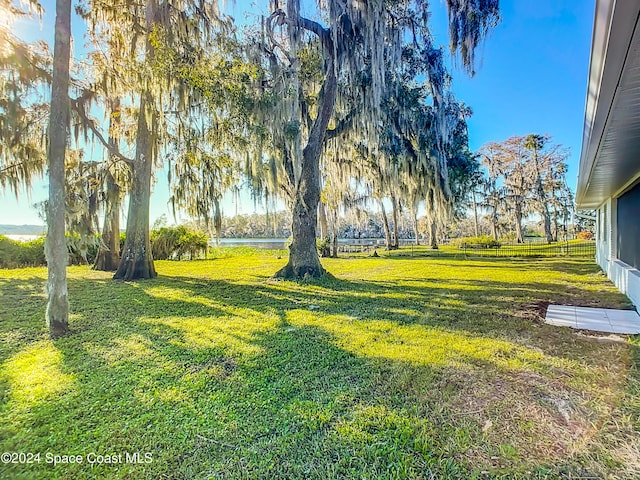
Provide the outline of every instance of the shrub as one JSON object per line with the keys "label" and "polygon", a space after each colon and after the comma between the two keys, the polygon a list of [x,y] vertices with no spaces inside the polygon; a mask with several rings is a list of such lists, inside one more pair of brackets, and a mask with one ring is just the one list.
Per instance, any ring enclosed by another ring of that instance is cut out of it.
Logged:
{"label": "shrub", "polygon": [[472,248],[476,249],[487,248],[496,248],[501,246],[500,242],[499,242],[492,237],[487,235],[484,235],[476,237],[465,237],[452,240],[452,244],[460,248]]}
{"label": "shrub", "polygon": [[[164,227],[151,232],[152,255],[156,259],[180,259],[186,257],[192,259],[205,255],[208,245],[208,239],[206,233],[192,231],[183,226],[176,227]],[[0,268],[15,268],[33,266],[46,266],[45,247],[45,237],[25,242],[15,241],[5,236],[0,235]],[[66,238],[69,255],[69,265],[94,263],[100,243],[100,236],[88,237],[82,237],[77,234],[67,234]],[[125,234],[120,233],[121,251],[124,245]]]}
{"label": "shrub", "polygon": [[0,235],[0,268],[14,268],[18,266],[19,252],[19,248],[18,243],[14,241],[5,236]]}
{"label": "shrub", "polygon": [[153,258],[158,260],[175,259],[180,259],[186,255],[191,259],[193,259],[200,255],[204,256],[208,247],[208,238],[205,233],[193,231],[188,229],[184,226],[177,226],[175,227],[164,227],[151,231],[151,245]]}
{"label": "shrub", "polygon": [[41,237],[39,238],[25,242],[16,242],[18,245],[20,250],[19,257],[19,262],[21,266],[41,266],[46,265],[45,250],[44,252],[45,237]]}
{"label": "shrub", "polygon": [[577,238],[583,240],[592,240],[594,237],[593,233],[590,231],[581,231],[577,233]]}
{"label": "shrub", "polygon": [[330,257],[331,255],[331,240],[328,236],[323,239],[317,238],[316,243],[319,255],[322,257]]}
{"label": "shrub", "polygon": [[[45,237],[41,237],[34,240],[24,242],[12,240],[5,236],[0,236],[0,268],[12,268],[27,267],[46,266],[45,247]],[[70,265],[79,264],[89,264],[93,262],[97,253],[99,242],[99,236],[83,238],[76,234],[66,234],[66,238]]]}
{"label": "shrub", "polygon": [[24,242],[12,240],[5,236],[0,236],[0,268],[13,268],[46,265],[44,250],[44,246],[45,238],[43,237],[33,240]]}
{"label": "shrub", "polygon": [[208,238],[205,233],[196,231],[188,230],[184,227],[183,227],[186,231],[180,236],[178,244],[178,257],[181,258],[186,254],[188,254],[190,259],[194,259],[198,256],[206,256],[206,252],[208,247]]}

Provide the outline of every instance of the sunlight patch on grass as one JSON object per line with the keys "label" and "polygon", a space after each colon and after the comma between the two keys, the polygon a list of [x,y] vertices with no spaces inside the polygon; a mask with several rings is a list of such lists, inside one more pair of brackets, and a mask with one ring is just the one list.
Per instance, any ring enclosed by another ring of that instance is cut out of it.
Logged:
{"label": "sunlight patch on grass", "polygon": [[74,383],[74,376],[61,371],[62,355],[49,340],[36,343],[21,351],[3,363],[0,375],[0,380],[5,380],[9,384],[11,402],[16,409],[27,409],[45,401],[53,396],[70,390]]}
{"label": "sunlight patch on grass", "polygon": [[367,405],[356,408],[349,419],[341,419],[334,427],[336,433],[351,443],[362,444],[375,444],[379,440],[381,446],[390,442],[397,444],[395,448],[403,446],[410,442],[414,442],[417,431],[422,427],[406,415],[402,415],[382,405]]}
{"label": "sunlight patch on grass", "polygon": [[399,315],[404,315],[408,317],[413,317],[421,315],[421,314],[422,313],[415,309],[403,308],[388,308],[387,311],[394,314]]}
{"label": "sunlight patch on grass", "polygon": [[104,359],[108,364],[113,366],[131,362],[145,362],[149,360],[158,360],[158,354],[152,349],[153,344],[149,338],[139,334],[132,334],[125,338],[117,338],[110,344],[104,345],[96,344],[92,342],[85,342],[84,346],[86,351],[91,354],[98,355]]}
{"label": "sunlight patch on grass", "polygon": [[445,366],[480,366],[488,364],[510,371],[530,370],[535,371],[548,371],[554,367],[562,367],[567,362],[555,357],[549,357],[538,351],[526,348],[510,342],[468,334],[461,331],[452,331],[420,325],[400,325],[395,322],[380,320],[362,320],[342,315],[324,315],[301,310],[287,312],[287,320],[290,324],[298,326],[312,326],[323,329],[336,337],[338,346],[361,356],[383,358],[390,360],[407,362],[414,365]]}
{"label": "sunlight patch on grass", "polygon": [[173,386],[168,386],[165,388],[143,389],[138,389],[134,394],[139,401],[145,405],[152,406],[156,405],[158,403],[165,403],[169,409],[175,404],[191,402],[191,398],[186,388],[176,385]]}
{"label": "sunlight patch on grass", "polygon": [[152,297],[164,300],[169,300],[180,301],[188,303],[197,304],[210,308],[223,309],[224,305],[219,302],[215,302],[207,297],[189,295],[188,292],[178,288],[172,288],[164,286],[156,286],[144,288],[145,293],[146,293]]}
{"label": "sunlight patch on grass", "polygon": [[276,323],[275,318],[253,312],[249,316],[199,317],[188,317],[140,318],[140,322],[152,325],[165,326],[174,329],[176,333],[180,334],[180,338],[172,338],[171,343],[185,348],[208,349],[217,348],[238,354],[249,355],[257,355],[264,352],[264,349],[253,342],[254,335],[266,332],[274,328]]}
{"label": "sunlight patch on grass", "polygon": [[593,478],[636,478],[638,474],[638,388],[628,394],[629,375],[639,364],[628,344],[604,342],[540,323],[541,306],[549,302],[592,302],[614,307],[626,301],[589,260],[532,260],[425,258],[345,258],[321,260],[331,276],[307,282],[278,281],[269,278],[287,259],[265,256],[238,256],[221,260],[155,263],[160,277],[150,281],[112,282],[111,274],[84,267],[69,267],[72,334],[51,344],[45,337],[43,287],[47,269],[0,272],[0,301],[10,314],[0,317],[0,366],[30,375],[19,363],[39,349],[50,349],[49,368],[56,380],[69,371],[67,394],[45,393],[33,408],[21,408],[13,396],[14,384],[30,382],[0,373],[0,443],[4,450],[63,451],[70,445],[79,453],[109,449],[154,451],[153,464],[88,467],[82,464],[54,471],[44,465],[11,465],[0,468],[1,478],[175,478],[381,478],[477,478],[565,478],[589,475]]}

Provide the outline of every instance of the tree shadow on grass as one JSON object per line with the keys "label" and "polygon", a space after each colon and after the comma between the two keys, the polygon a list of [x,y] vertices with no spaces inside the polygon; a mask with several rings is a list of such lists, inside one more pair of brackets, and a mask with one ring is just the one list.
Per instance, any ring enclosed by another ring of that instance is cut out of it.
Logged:
{"label": "tree shadow on grass", "polygon": [[[34,276],[20,279],[0,279],[0,358],[4,358],[12,355],[26,345],[33,342],[45,339],[48,333],[45,324],[46,297],[44,288],[45,280],[39,277]],[[40,322],[33,322],[35,318],[39,318]]]}
{"label": "tree shadow on grass", "polygon": [[[241,308],[248,304],[261,311],[283,312],[299,310],[365,322],[389,322],[402,326],[418,325],[504,341],[510,341],[527,348],[533,347],[551,355],[567,359],[584,358],[583,352],[595,348],[589,340],[577,339],[572,333],[542,324],[544,313],[538,309],[537,304],[554,303],[614,307],[620,306],[620,299],[608,291],[590,293],[588,297],[579,288],[564,286],[560,290],[554,282],[526,282],[516,287],[513,283],[482,280],[459,280],[443,282],[437,278],[422,278],[421,282],[427,286],[404,285],[391,281],[349,281],[331,278],[308,284],[289,282],[270,282],[249,286],[214,280],[195,280],[185,277],[173,277],[181,290],[188,291],[191,298],[207,298],[226,302],[232,306]],[[222,283],[226,293],[222,299],[219,293]],[[545,335],[538,335],[541,330]]]}
{"label": "tree shadow on grass", "polygon": [[[162,277],[158,280],[132,284],[98,280],[70,280],[68,287],[77,300],[72,335],[54,342],[62,357],[61,371],[75,380],[66,394],[48,396],[26,410],[15,410],[10,387],[1,407],[10,410],[2,429],[2,444],[9,450],[27,445],[34,450],[80,453],[91,451],[152,451],[156,460],[143,471],[137,465],[121,465],[118,475],[136,478],[205,478],[209,475],[234,478],[329,478],[334,477],[417,478],[429,469],[445,478],[468,478],[467,461],[475,455],[481,468],[491,467],[491,456],[500,457],[513,472],[520,467],[496,450],[499,442],[517,442],[517,438],[497,436],[492,443],[482,437],[485,417],[459,418],[460,409],[492,412],[492,392],[505,389],[511,374],[553,369],[555,362],[509,344],[499,332],[512,320],[490,317],[513,303],[513,298],[501,298],[508,284],[490,283],[495,292],[478,299],[470,293],[481,285],[459,281],[448,288],[404,286],[386,282],[344,281],[336,278],[310,284],[271,281],[260,285],[182,277]],[[84,466],[54,471],[43,465],[40,476],[82,474]],[[551,284],[532,284],[520,294],[535,296],[551,291]],[[16,473],[28,477],[33,471],[10,465],[9,477]],[[92,469],[96,476],[113,474],[113,465]],[[24,318],[35,331],[42,318]],[[482,317],[482,321],[468,319],[470,312]],[[523,396],[527,389],[513,391]],[[572,351],[562,353],[571,360]]]}
{"label": "tree shadow on grass", "polygon": [[[84,454],[91,451],[128,452],[153,452],[154,463],[143,468],[136,465],[119,466],[117,477],[146,478],[205,478],[214,475],[230,478],[329,478],[344,476],[400,478],[399,469],[418,475],[426,457],[431,459],[430,441],[421,441],[424,452],[408,443],[406,434],[427,436],[405,412],[395,412],[381,396],[372,397],[372,389],[378,388],[384,370],[337,347],[329,334],[313,327],[293,327],[282,321],[273,331],[258,333],[248,340],[259,353],[247,356],[220,346],[215,355],[174,344],[170,326],[159,331],[141,322],[126,336],[114,336],[109,340],[122,348],[111,357],[88,346],[88,333],[62,339],[55,343],[64,358],[64,369],[76,379],[73,389],[59,397],[52,397],[10,416],[15,422],[2,443],[7,450],[23,449]],[[7,465],[3,473],[13,478],[57,475],[63,478],[87,474],[88,465],[58,467],[56,471],[44,465]],[[114,466],[93,466],[89,472],[96,477],[114,475]],[[94,346],[99,346],[111,329],[104,326]],[[384,450],[369,447],[383,438],[388,445]],[[360,419],[375,407],[375,418]],[[406,430],[401,436],[395,431],[401,427]],[[463,473],[463,465],[451,467]]]}
{"label": "tree shadow on grass", "polygon": [[417,256],[403,255],[397,256],[393,255],[382,257],[386,260],[401,260],[433,262],[434,264],[445,263],[448,265],[455,264],[459,264],[465,267],[499,269],[511,269],[517,266],[529,269],[538,270],[551,270],[578,275],[582,275],[600,272],[602,270],[595,262],[594,258],[580,257],[565,257],[561,256],[555,257],[515,257],[473,256],[454,255],[444,254],[445,255]]}
{"label": "tree shadow on grass", "polygon": [[[237,351],[220,347],[215,355],[176,345],[169,326],[159,332],[140,322],[127,338],[113,338],[123,348],[115,358],[88,351],[86,344],[70,337],[55,342],[65,361],[65,371],[77,378],[74,388],[65,395],[48,399],[17,416],[22,424],[15,425],[14,438],[2,446],[14,449],[19,444],[36,450],[85,454],[90,451],[131,452],[153,452],[153,465],[119,465],[117,477],[140,478],[207,478],[212,475],[223,478],[417,478],[430,472],[441,478],[469,478],[472,469],[488,468],[501,451],[484,439],[478,419],[456,419],[458,404],[448,405],[441,401],[469,393],[462,378],[473,378],[466,367],[416,366],[404,362],[360,357],[337,346],[337,339],[321,328],[292,325],[283,320],[277,327],[246,340],[258,349],[256,355],[239,355]],[[35,478],[53,473],[50,467],[9,465],[5,473],[10,476],[26,474]],[[87,474],[88,465],[58,467],[54,473],[62,478]],[[466,455],[471,447],[482,450],[486,456],[470,469]],[[114,476],[114,465],[91,467],[92,476]],[[521,469],[514,461],[501,457],[502,467]]]}
{"label": "tree shadow on grass", "polygon": [[[223,280],[174,276],[163,276],[153,281],[134,283],[114,282],[108,279],[70,280],[69,285],[73,313],[71,324],[73,331],[91,330],[98,323],[109,327],[116,336],[128,322],[147,322],[151,329],[162,330],[161,326],[180,326],[194,343],[201,339],[204,346],[212,337],[242,344],[243,338],[252,333],[246,330],[246,318],[255,319],[252,328],[262,329],[274,315],[281,317],[291,311],[340,317],[341,321],[382,322],[403,326],[416,325],[516,343],[526,347],[534,346],[552,355],[570,359],[586,344],[562,332],[554,337],[561,340],[561,348],[546,335],[537,336],[532,324],[538,325],[541,318],[513,315],[535,302],[584,304],[584,293],[578,288],[566,286],[560,289],[553,282],[525,282],[515,287],[514,283],[482,280],[419,278],[421,285],[414,284],[410,278],[399,281],[348,281],[330,277],[310,284],[274,281],[248,284]],[[29,279],[0,284],[0,291],[5,297],[8,290],[21,292],[16,298],[21,307],[14,314],[13,328],[0,331],[6,338],[3,346],[8,353],[17,351],[21,345],[42,337],[45,332],[43,323],[30,321],[34,316],[44,318],[44,304],[40,289]],[[589,297],[600,306],[614,306],[608,298],[609,291]],[[223,327],[213,325],[208,318],[225,318]]]}

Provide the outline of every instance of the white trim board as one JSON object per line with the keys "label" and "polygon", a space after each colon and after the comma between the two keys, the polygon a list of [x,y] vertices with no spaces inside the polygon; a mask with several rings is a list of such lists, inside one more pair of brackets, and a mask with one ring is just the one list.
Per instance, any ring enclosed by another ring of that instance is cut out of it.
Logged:
{"label": "white trim board", "polygon": [[572,328],[610,333],[627,334],[636,334],[640,333],[640,316],[633,310],[620,310],[584,307],[553,305],[549,305],[546,314],[545,323],[557,326],[567,326]]}

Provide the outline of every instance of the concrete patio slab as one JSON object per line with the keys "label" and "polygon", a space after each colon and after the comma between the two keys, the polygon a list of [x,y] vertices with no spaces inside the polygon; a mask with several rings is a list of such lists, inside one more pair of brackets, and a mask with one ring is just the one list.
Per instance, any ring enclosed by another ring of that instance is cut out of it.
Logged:
{"label": "concrete patio slab", "polygon": [[640,333],[640,317],[636,311],[632,310],[622,310],[582,307],[555,305],[549,305],[546,314],[545,323],[557,326],[567,326],[572,328],[610,333],[629,334],[636,334]]}
{"label": "concrete patio slab", "polygon": [[573,328],[577,327],[575,307],[569,306],[549,305],[547,311],[545,322],[557,326],[569,326]]}

